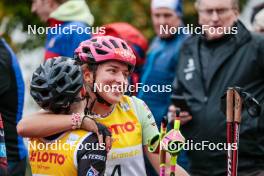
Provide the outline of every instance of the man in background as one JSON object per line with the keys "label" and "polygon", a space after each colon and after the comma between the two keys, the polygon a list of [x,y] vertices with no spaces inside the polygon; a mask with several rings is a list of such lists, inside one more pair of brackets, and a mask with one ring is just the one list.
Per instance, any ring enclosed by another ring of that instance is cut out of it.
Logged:
{"label": "man in background", "polygon": [[[192,140],[194,144],[213,143],[215,147],[218,144],[225,145],[226,141],[226,118],[220,107],[221,98],[228,87],[238,86],[244,88],[244,91],[251,93],[262,105],[264,100],[264,80],[263,76],[264,66],[264,38],[249,32],[243,24],[238,20],[239,12],[239,0],[223,0],[219,1],[209,0],[196,0],[196,7],[199,17],[199,24],[210,27],[210,31],[205,29],[204,34],[197,34],[186,40],[183,46],[177,70],[175,85],[175,94],[180,95],[184,97],[189,107],[192,120],[181,126],[182,133],[188,141]],[[238,162],[238,176],[264,175],[264,139],[263,135],[264,127],[264,118],[263,111],[259,118],[251,118],[246,112],[242,114],[242,121],[240,125],[240,132]],[[227,169],[227,152],[225,148],[212,150],[208,146],[204,145],[204,150],[190,150],[187,152],[190,163],[190,174],[196,176],[219,176],[226,175]]]}
{"label": "man in background", "polygon": [[170,105],[170,98],[172,86],[173,79],[175,75],[176,68],[178,61],[180,47],[187,36],[183,34],[179,31],[174,34],[160,29],[165,28],[175,28],[183,26],[182,17],[183,13],[182,6],[182,2],[179,0],[152,0],[151,5],[151,13],[153,25],[156,35],[150,46],[147,56],[146,62],[143,69],[142,74],[141,81],[142,85],[146,85],[150,87],[154,85],[161,87],[156,91],[152,91],[144,92],[143,89],[139,89],[138,97],[145,101],[149,107],[155,118],[157,125],[160,126],[161,121],[164,115],[166,115],[168,106]]}
{"label": "man in background", "polygon": [[37,14],[41,20],[43,22],[47,23],[49,27],[54,27],[61,30],[61,32],[54,33],[50,30],[48,30],[45,47],[45,59],[58,56],[62,56],[73,57],[74,50],[78,47],[79,43],[90,38],[91,36],[91,32],[90,28],[93,24],[94,20],[93,16],[90,11],[89,8],[84,0],[33,0],[31,10],[32,12]]}

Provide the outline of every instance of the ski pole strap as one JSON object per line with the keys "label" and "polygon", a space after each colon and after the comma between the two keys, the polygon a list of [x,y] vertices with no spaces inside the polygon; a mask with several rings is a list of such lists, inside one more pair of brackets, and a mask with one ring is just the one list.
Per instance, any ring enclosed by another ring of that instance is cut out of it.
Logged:
{"label": "ski pole strap", "polygon": [[185,138],[184,138],[179,130],[172,129],[165,135],[161,141],[161,148],[163,148],[168,152],[171,154],[175,154],[179,153],[182,149],[185,142]]}

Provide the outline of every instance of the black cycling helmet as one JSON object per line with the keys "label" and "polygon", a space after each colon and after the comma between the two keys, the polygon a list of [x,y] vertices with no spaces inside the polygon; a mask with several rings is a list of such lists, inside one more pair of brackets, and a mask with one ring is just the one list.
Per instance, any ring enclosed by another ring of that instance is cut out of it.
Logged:
{"label": "black cycling helmet", "polygon": [[76,98],[81,89],[83,85],[83,78],[81,68],[73,59],[65,57],[59,57],[51,58],[46,61],[37,68],[33,74],[30,86],[30,93],[33,98],[41,108],[52,111],[58,113],[63,111],[68,113],[71,104],[76,101],[81,99]]}

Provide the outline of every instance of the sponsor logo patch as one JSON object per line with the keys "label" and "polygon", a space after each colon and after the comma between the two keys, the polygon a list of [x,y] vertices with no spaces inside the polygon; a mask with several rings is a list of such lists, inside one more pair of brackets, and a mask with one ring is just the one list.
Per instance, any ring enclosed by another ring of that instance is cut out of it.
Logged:
{"label": "sponsor logo patch", "polygon": [[86,176],[98,176],[99,173],[96,169],[91,166],[87,172]]}

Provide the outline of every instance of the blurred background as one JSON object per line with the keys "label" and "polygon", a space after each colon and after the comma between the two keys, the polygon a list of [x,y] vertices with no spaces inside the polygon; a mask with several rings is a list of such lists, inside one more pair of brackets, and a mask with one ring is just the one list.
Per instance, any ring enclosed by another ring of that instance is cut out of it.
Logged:
{"label": "blurred background", "polygon": [[[45,24],[41,23],[38,17],[31,13],[31,0],[0,0],[0,33],[11,46],[18,56],[21,67],[26,85],[26,93],[24,110],[24,114],[27,114],[36,111],[37,107],[29,95],[29,84],[32,73],[37,66],[43,61],[45,34],[41,35],[28,35],[28,25],[45,26]],[[94,15],[95,21],[94,27],[113,22],[124,21],[130,23],[136,27],[147,37],[149,41],[153,38],[154,34],[152,27],[150,15],[150,0],[113,0],[109,1],[103,0],[87,0],[87,2],[93,15]],[[254,6],[264,1],[264,0],[240,0],[241,14],[241,19],[250,30],[251,28],[250,19],[252,12]],[[194,0],[184,0],[184,20],[185,24],[197,24],[197,15],[194,6]]]}

